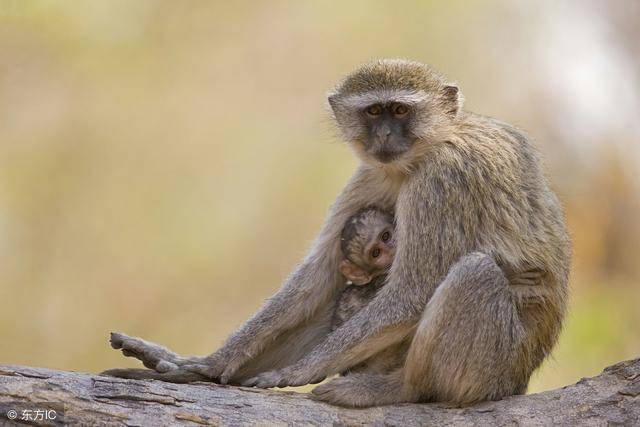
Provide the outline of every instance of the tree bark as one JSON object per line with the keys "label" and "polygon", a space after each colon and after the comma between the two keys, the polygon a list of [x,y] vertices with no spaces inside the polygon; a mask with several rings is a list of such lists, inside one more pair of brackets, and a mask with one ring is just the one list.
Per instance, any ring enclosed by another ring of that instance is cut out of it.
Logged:
{"label": "tree bark", "polygon": [[[450,407],[444,404],[405,404],[364,409],[349,409],[337,407],[313,400],[309,395],[292,392],[215,385],[211,383],[175,384],[156,381],[129,380],[83,373],[17,366],[0,366],[0,425],[10,424],[7,414],[13,410],[17,421],[24,417],[38,417],[36,410],[44,412],[42,420],[55,425],[121,425],[132,426],[189,425],[394,425],[402,426],[421,425],[542,425],[640,425],[640,358],[619,363],[605,369],[602,374],[559,389],[535,394],[511,397],[501,401],[487,402],[463,408]],[[42,423],[31,418],[30,424]]]}

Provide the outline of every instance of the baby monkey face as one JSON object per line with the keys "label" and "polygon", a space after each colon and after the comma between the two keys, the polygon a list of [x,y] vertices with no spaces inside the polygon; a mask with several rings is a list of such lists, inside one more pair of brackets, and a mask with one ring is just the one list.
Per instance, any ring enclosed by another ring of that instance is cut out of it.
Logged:
{"label": "baby monkey face", "polygon": [[362,266],[375,272],[382,273],[389,269],[393,261],[395,254],[395,242],[392,225],[385,221],[380,221],[376,226],[369,230],[367,230],[366,237],[367,244],[363,247],[362,252],[359,257],[362,261]]}
{"label": "baby monkey face", "polygon": [[346,278],[355,284],[367,284],[376,277],[387,272],[392,264],[395,254],[395,241],[393,223],[393,217],[388,213],[376,208],[370,208],[355,215],[347,222],[342,234],[342,247],[345,257],[340,266],[341,271]]}

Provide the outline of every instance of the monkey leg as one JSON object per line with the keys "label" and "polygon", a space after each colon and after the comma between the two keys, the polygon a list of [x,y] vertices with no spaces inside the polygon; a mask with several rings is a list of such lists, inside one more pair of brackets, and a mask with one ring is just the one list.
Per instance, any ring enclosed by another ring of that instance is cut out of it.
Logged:
{"label": "monkey leg", "polygon": [[[209,357],[183,357],[163,346],[118,332],[111,332],[110,343],[113,348],[121,350],[124,356],[138,358],[148,369],[112,369],[102,373],[106,375],[134,379],[155,379],[164,381],[180,383],[198,381],[213,381],[211,378],[195,371],[194,367],[207,371]],[[324,340],[330,331],[330,325],[334,310],[334,303],[327,303],[319,312],[306,322],[288,331],[280,336],[259,355],[242,366],[228,381],[232,384],[238,384],[242,381],[263,372],[284,367],[293,364],[313,349],[316,345]]]}
{"label": "monkey leg", "polygon": [[387,375],[356,374],[335,379],[312,390],[318,399],[339,405],[363,407],[400,402],[421,401],[444,401],[461,404],[484,400],[495,400],[505,396],[524,392],[530,373],[519,370],[519,354],[525,331],[518,316],[517,306],[509,287],[507,278],[491,257],[480,253],[473,253],[462,258],[453,266],[428,303],[410,346],[404,366],[401,370]]}
{"label": "monkey leg", "polygon": [[201,357],[183,357],[165,347],[139,338],[127,336],[126,334],[116,332],[112,332],[110,336],[110,343],[112,348],[121,350],[124,356],[138,358],[147,368],[153,369],[159,372],[166,372],[178,369],[182,365],[190,363],[198,363],[205,359]]}
{"label": "monkey leg", "polygon": [[445,401],[460,404],[486,400],[496,400],[509,395],[524,393],[531,372],[519,372],[519,362],[525,331],[519,317],[517,304],[506,277],[491,257],[480,253],[474,253],[464,257],[454,265],[429,302],[421,320],[408,353],[404,369],[403,393],[411,400]]}

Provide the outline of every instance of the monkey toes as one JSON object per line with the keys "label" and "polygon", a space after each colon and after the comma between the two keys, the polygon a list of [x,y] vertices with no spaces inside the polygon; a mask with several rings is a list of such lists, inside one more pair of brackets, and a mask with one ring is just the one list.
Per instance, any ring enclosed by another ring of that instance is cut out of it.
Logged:
{"label": "monkey toes", "polygon": [[117,349],[121,349],[124,341],[124,340],[129,337],[124,334],[116,332],[111,332],[110,335],[110,344],[112,348]]}
{"label": "monkey toes", "polygon": [[331,404],[346,407],[368,407],[378,404],[375,394],[375,390],[368,390],[358,386],[353,380],[355,377],[346,376],[334,379],[317,387],[312,390],[312,396],[316,399]]}
{"label": "monkey toes", "polygon": [[320,385],[313,389],[311,393],[314,398],[334,405],[343,406],[353,406],[355,396],[351,394],[348,386],[349,382],[344,380],[345,376],[341,378],[337,378],[327,383]]}
{"label": "monkey toes", "polygon": [[177,362],[181,359],[178,355],[161,346],[145,341],[139,338],[131,337],[125,334],[113,331],[110,335],[110,343],[112,348],[121,350],[124,356],[129,357],[133,357],[141,361],[145,367],[156,370],[159,372],[168,372],[172,370],[178,369]]}

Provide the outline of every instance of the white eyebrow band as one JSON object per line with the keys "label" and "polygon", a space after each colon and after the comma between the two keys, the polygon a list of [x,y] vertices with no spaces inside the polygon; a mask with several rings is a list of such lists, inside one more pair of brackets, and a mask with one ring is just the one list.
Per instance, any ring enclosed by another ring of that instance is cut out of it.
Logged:
{"label": "white eyebrow band", "polygon": [[340,103],[348,107],[355,108],[364,108],[373,104],[380,103],[397,102],[409,105],[415,105],[423,103],[428,100],[428,95],[423,91],[399,90],[378,90],[360,94],[356,94],[348,96],[342,99]]}

